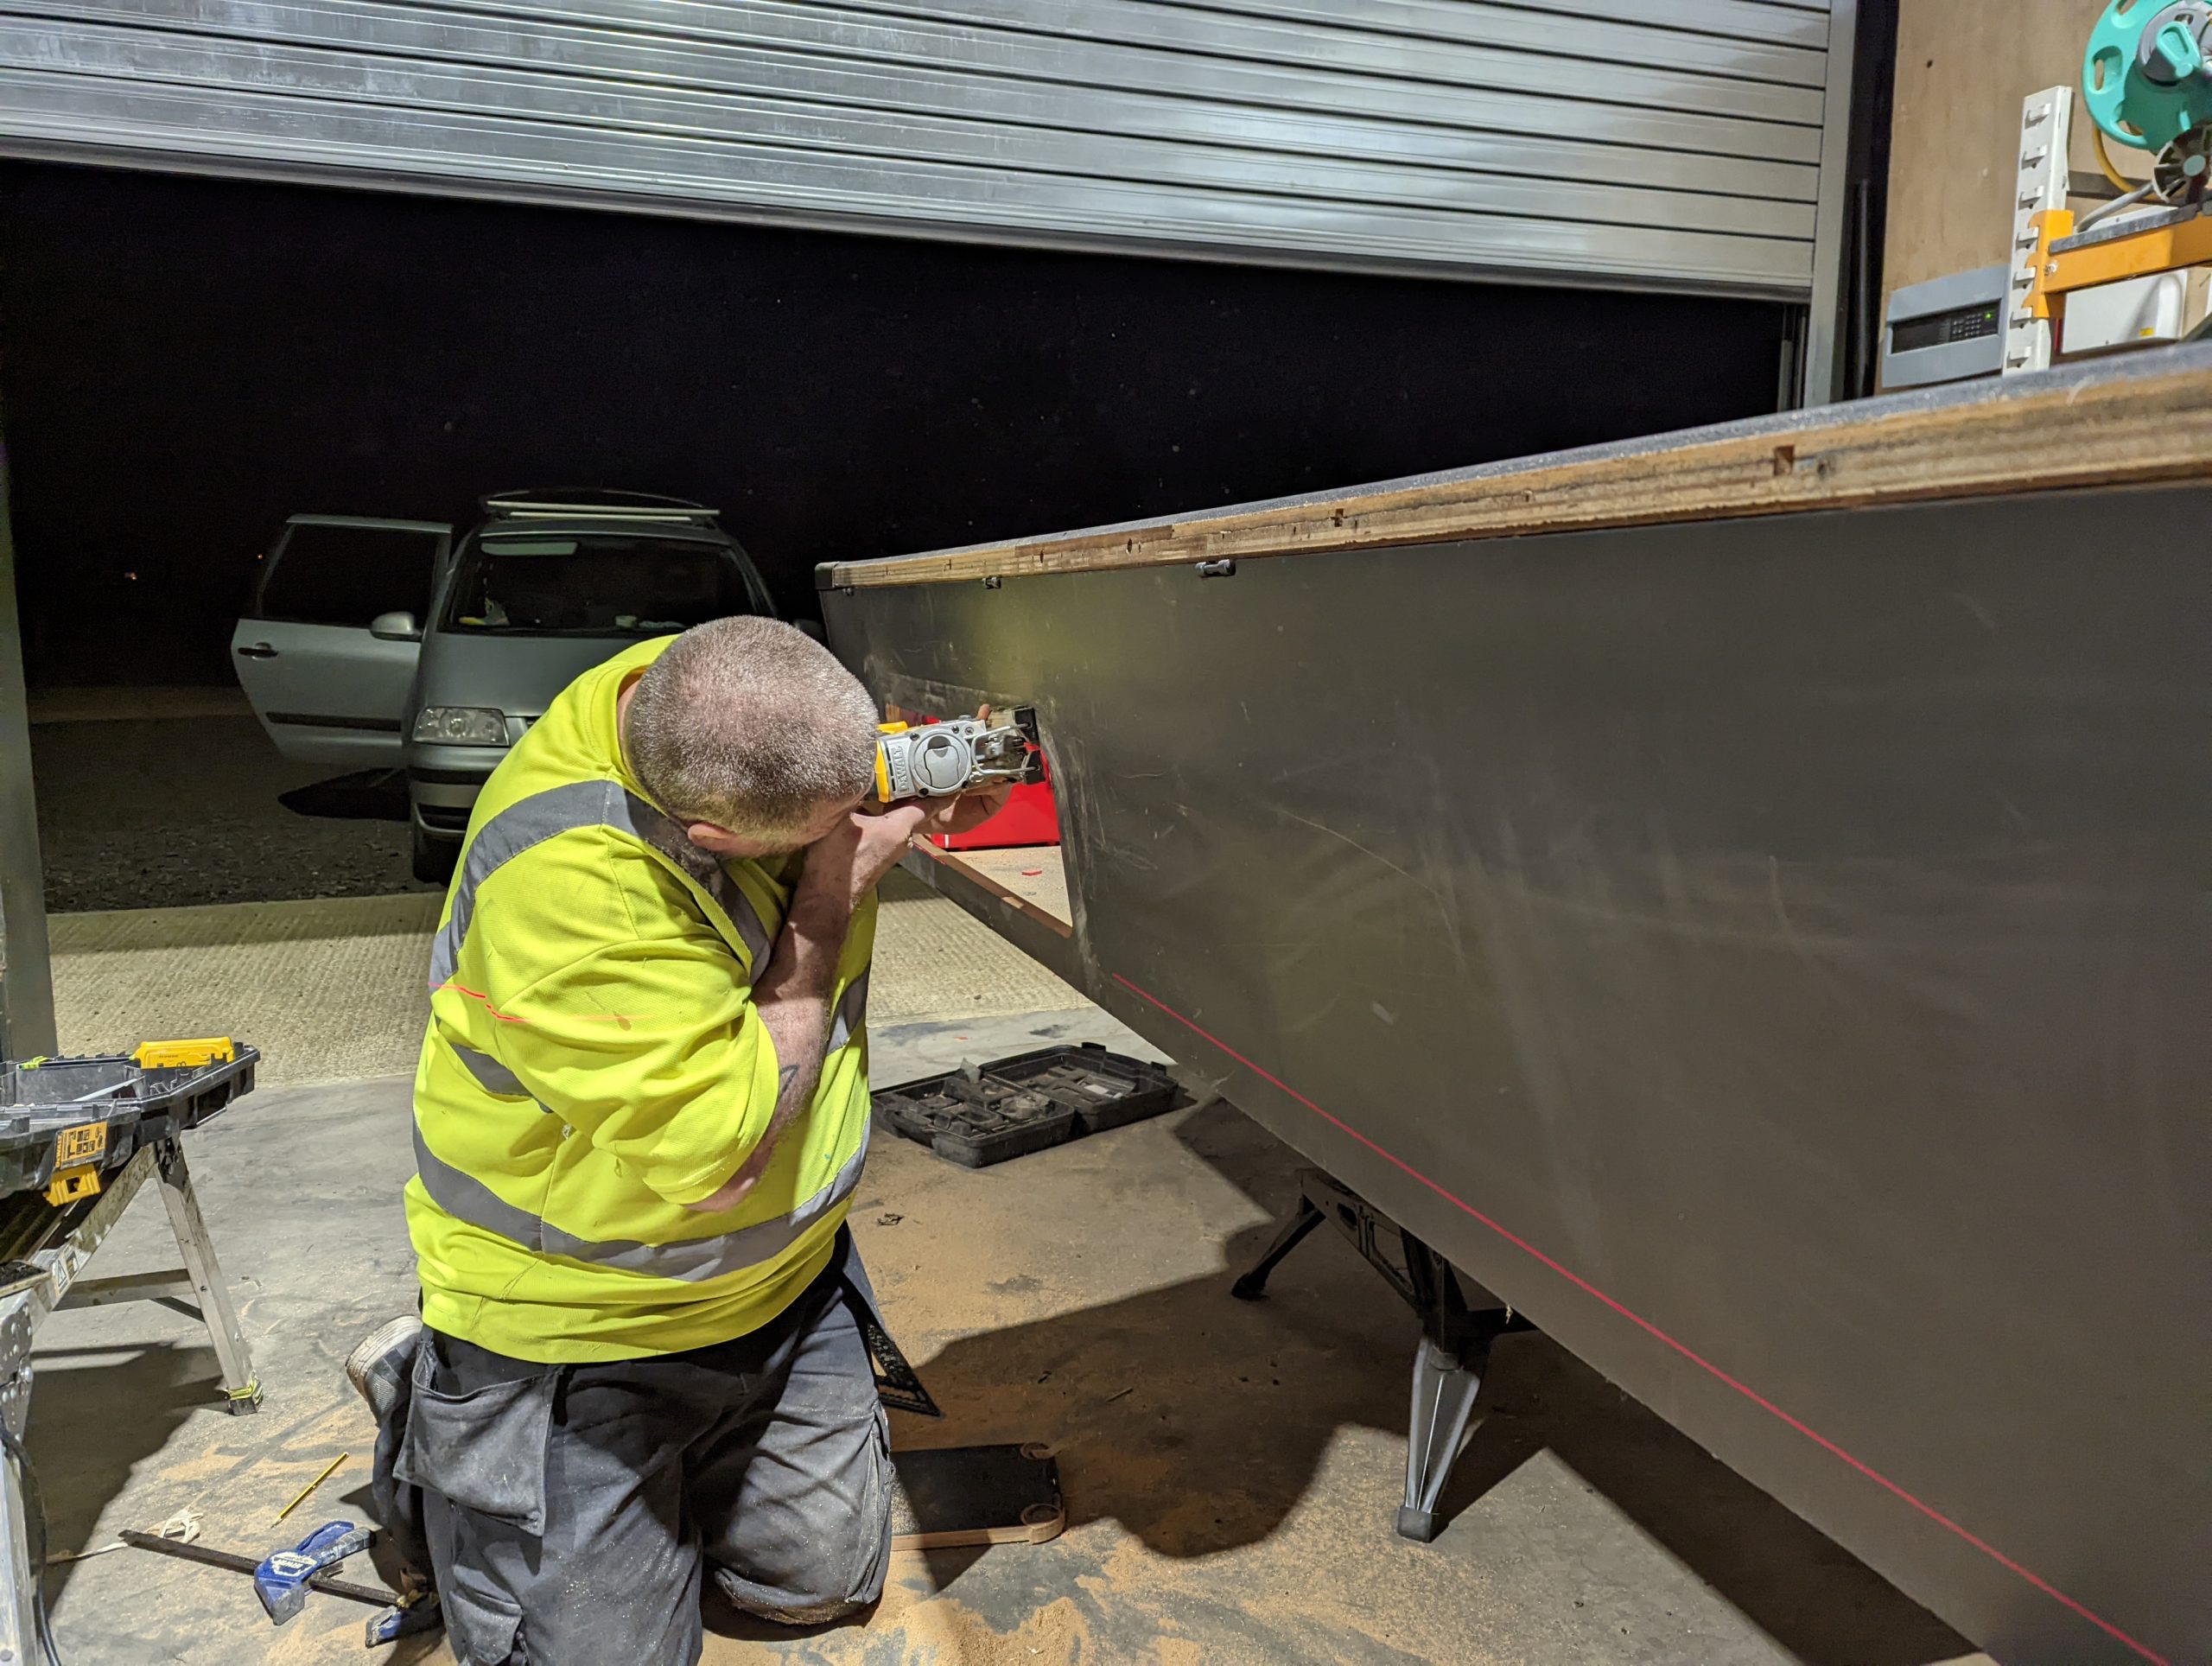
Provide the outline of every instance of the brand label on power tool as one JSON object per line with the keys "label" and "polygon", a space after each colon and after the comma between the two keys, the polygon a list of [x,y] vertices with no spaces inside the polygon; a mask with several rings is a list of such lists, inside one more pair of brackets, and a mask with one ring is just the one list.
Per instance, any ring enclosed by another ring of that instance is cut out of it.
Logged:
{"label": "brand label on power tool", "polygon": [[972,784],[976,764],[972,746],[964,731],[976,726],[965,722],[946,724],[884,737],[879,743],[890,797],[893,801],[908,798],[950,796]]}
{"label": "brand label on power tool", "polygon": [[108,1141],[108,1127],[105,1122],[76,1126],[61,1130],[56,1135],[55,1161],[57,1167],[86,1161],[105,1153]]}

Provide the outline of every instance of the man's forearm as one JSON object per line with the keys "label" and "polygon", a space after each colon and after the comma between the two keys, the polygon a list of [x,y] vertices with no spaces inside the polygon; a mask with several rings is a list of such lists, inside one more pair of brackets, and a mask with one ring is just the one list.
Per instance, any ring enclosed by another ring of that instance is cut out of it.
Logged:
{"label": "man's forearm", "polygon": [[802,887],[775,942],[766,967],[754,983],[753,999],[757,1015],[772,1040],[779,1065],[778,1097],[768,1126],[731,1180],[693,1208],[709,1211],[733,1207],[752,1190],[766,1170],[779,1139],[814,1097],[825,1057],[837,966],[852,912],[848,906]]}

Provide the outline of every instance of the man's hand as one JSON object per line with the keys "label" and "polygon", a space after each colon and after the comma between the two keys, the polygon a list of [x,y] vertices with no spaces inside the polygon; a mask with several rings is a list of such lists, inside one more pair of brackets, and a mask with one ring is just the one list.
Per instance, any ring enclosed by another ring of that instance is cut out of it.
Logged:
{"label": "man's hand", "polygon": [[925,804],[911,800],[887,806],[868,806],[850,812],[836,830],[807,848],[798,892],[810,900],[833,903],[849,913],[857,907],[906,854],[912,837],[928,818]]}
{"label": "man's hand", "polygon": [[1005,806],[1012,788],[999,786],[969,792],[950,798],[904,800],[891,805],[867,804],[849,813],[840,827],[807,848],[799,889],[812,900],[833,903],[849,912],[856,907],[903,857],[913,837],[963,833],[981,825]]}
{"label": "man's hand", "polygon": [[974,790],[952,798],[924,801],[925,813],[916,830],[917,835],[957,834],[972,830],[1005,807],[1013,789],[1009,785]]}

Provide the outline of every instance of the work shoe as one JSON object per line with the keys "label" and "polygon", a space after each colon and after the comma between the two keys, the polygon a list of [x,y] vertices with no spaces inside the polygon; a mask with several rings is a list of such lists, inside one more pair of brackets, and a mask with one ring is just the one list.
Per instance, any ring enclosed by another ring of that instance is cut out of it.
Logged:
{"label": "work shoe", "polygon": [[373,1331],[352,1351],[344,1364],[346,1378],[369,1404],[380,1425],[387,1421],[402,1388],[407,1381],[425,1328],[418,1316],[410,1313],[395,1318]]}

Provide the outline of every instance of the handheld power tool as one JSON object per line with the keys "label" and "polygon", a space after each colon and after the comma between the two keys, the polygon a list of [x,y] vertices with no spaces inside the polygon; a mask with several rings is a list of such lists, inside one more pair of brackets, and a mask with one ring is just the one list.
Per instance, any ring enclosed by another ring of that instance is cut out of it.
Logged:
{"label": "handheld power tool", "polygon": [[1046,778],[1033,708],[1016,708],[1007,724],[994,727],[988,720],[963,717],[915,727],[901,722],[880,724],[875,767],[877,798],[882,802],[950,797],[977,787],[1039,783]]}

